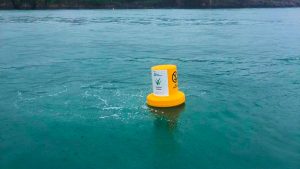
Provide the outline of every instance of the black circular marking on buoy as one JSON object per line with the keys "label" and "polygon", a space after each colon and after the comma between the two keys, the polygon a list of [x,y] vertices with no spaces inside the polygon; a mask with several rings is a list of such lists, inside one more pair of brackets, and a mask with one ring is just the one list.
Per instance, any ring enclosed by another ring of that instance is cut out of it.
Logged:
{"label": "black circular marking on buoy", "polygon": [[172,81],[175,83],[177,83],[177,72],[175,71],[172,75]]}

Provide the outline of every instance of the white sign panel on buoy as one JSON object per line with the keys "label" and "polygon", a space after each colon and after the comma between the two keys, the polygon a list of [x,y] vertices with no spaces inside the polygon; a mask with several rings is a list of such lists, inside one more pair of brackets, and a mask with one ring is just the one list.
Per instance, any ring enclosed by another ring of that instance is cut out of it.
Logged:
{"label": "white sign panel on buoy", "polygon": [[159,96],[169,96],[168,85],[168,77],[167,70],[152,70],[152,79],[153,91],[154,95]]}

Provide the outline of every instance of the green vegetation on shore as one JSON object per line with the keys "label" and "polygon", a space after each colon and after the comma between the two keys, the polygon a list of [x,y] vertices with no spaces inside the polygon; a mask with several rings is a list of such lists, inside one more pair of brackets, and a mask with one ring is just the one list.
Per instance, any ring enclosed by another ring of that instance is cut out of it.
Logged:
{"label": "green vegetation on shore", "polygon": [[300,0],[0,0],[0,8],[5,9],[48,9],[71,8],[232,8],[255,7],[296,7],[300,6]]}

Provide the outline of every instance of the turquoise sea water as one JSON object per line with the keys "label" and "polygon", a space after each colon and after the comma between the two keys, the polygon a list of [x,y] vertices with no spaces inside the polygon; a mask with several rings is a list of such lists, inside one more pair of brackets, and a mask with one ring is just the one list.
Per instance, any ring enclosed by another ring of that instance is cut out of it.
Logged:
{"label": "turquoise sea water", "polygon": [[[202,168],[225,169],[300,169],[300,8],[288,9],[155,10],[67,10],[23,11],[0,11],[0,168],[5,169],[102,168],[142,169],[165,168],[175,169]],[[177,64],[178,68],[180,89],[186,93],[186,105],[178,108],[164,110],[148,108],[145,104],[145,98],[151,91],[150,66],[165,63]]]}

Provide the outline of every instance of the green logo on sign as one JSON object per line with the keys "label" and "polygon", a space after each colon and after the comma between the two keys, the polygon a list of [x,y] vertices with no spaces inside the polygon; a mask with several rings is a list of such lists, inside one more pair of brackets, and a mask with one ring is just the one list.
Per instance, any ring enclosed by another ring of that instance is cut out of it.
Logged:
{"label": "green logo on sign", "polygon": [[161,83],[160,77],[159,79],[156,79],[155,81],[156,85],[160,85]]}

